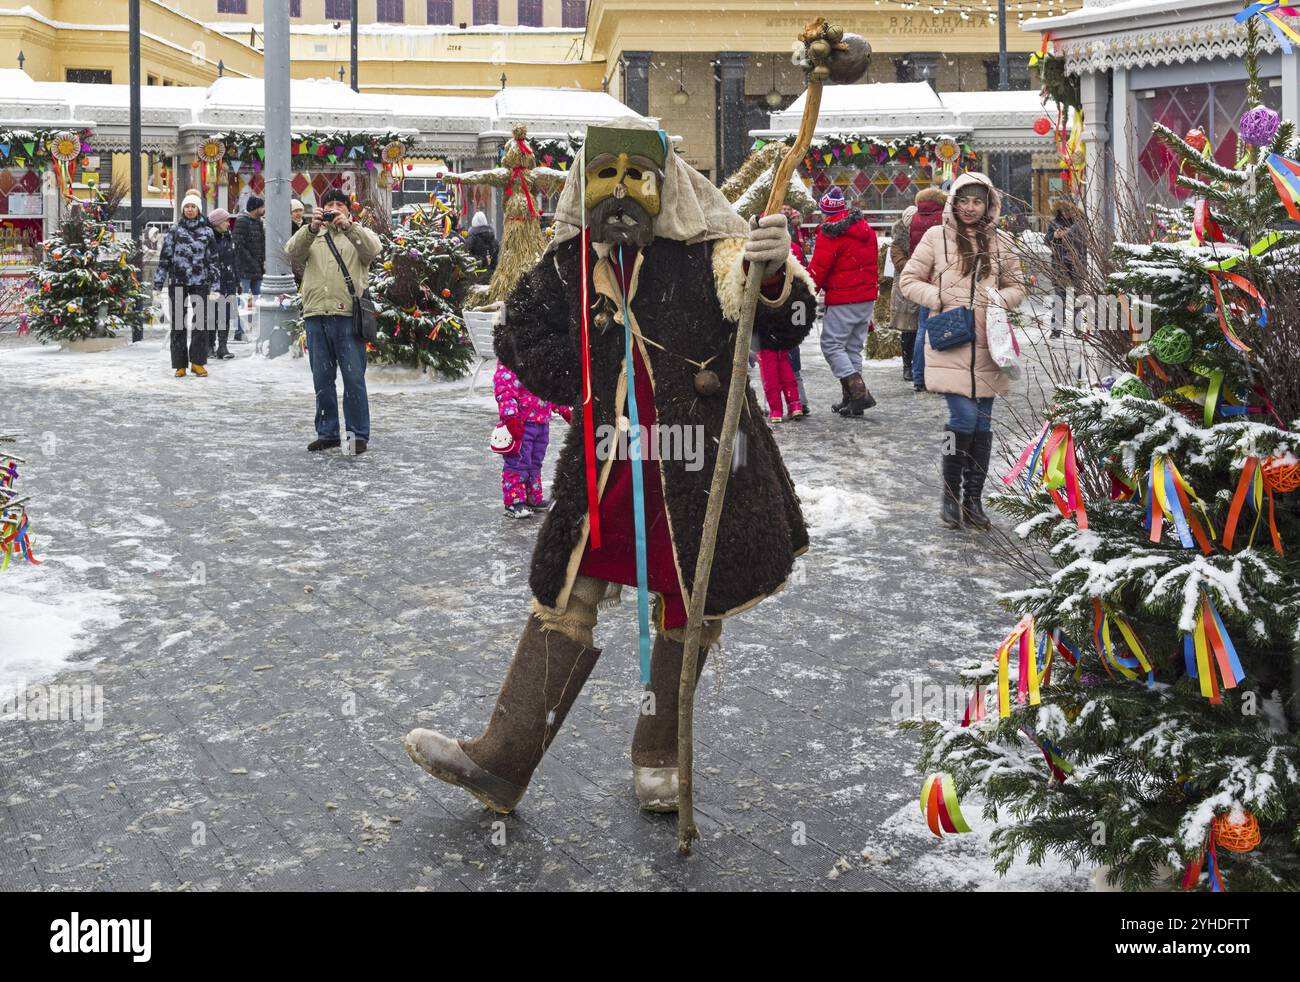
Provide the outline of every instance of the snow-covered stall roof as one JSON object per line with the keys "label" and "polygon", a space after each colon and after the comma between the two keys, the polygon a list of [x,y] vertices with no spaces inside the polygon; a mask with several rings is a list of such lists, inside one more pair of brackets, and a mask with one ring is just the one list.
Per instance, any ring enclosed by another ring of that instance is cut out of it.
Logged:
{"label": "snow-covered stall roof", "polygon": [[[1033,122],[1045,113],[1037,90],[961,92],[936,92],[927,82],[912,83],[874,83],[845,86],[828,86],[824,89],[816,133],[824,137],[851,133],[882,138],[909,136],[919,132],[934,136],[942,134],[967,137],[982,150],[1016,149],[1031,150],[1042,148],[1042,138],[1033,131]],[[752,130],[750,136],[766,138],[789,136],[798,132],[807,93],[803,94],[786,110],[771,114],[769,130]]]}
{"label": "snow-covered stall roof", "polygon": [[[335,79],[297,79],[289,84],[294,130],[395,131],[415,136],[415,155],[480,154],[483,146],[495,146],[516,122],[527,124],[531,133],[560,135],[631,111],[606,93],[565,89],[511,88],[483,97],[359,94]],[[202,134],[226,130],[260,130],[264,125],[264,84],[261,79],[221,78],[206,87],[143,86],[141,92],[145,151],[170,153]],[[93,126],[96,148],[123,151],[129,147],[129,86],[35,81],[22,70],[0,68],[0,126]]]}

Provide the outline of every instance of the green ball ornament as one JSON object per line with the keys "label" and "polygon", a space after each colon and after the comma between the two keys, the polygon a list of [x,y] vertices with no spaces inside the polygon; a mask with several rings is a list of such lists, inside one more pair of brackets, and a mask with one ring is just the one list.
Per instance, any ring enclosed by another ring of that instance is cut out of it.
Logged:
{"label": "green ball ornament", "polygon": [[1134,397],[1149,400],[1153,399],[1153,393],[1147,385],[1134,375],[1130,373],[1126,373],[1113,384],[1110,390],[1111,397],[1115,399],[1121,399],[1125,397]]}
{"label": "green ball ornament", "polygon": [[1193,350],[1192,341],[1189,334],[1182,328],[1172,325],[1168,325],[1159,329],[1152,337],[1149,343],[1151,351],[1161,362],[1171,365],[1177,365],[1185,363],[1191,358]]}

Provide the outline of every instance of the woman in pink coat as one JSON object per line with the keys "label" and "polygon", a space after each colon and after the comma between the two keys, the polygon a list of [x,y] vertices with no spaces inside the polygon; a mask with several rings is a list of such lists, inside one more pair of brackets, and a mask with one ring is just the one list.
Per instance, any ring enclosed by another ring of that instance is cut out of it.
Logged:
{"label": "woman in pink coat", "polygon": [[1014,310],[1025,297],[1020,265],[1011,236],[995,228],[1001,210],[1001,195],[983,173],[966,172],[953,181],[942,223],[925,232],[901,274],[898,287],[903,296],[928,310],[930,316],[962,306],[974,309],[975,341],[942,351],[933,350],[928,333],[924,353],[925,388],[946,395],[949,413],[942,465],[944,489],[941,519],[946,526],[959,529],[963,522],[982,531],[991,525],[982,507],[981,495],[991,456],[993,400],[1008,390],[1007,378],[991,357],[986,334],[987,290],[995,286],[1007,310]]}

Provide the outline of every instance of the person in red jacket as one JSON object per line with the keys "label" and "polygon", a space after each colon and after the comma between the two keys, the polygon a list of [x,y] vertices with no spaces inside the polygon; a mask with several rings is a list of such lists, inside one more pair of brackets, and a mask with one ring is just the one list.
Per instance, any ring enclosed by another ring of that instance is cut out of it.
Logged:
{"label": "person in red jacket", "polygon": [[856,208],[850,209],[840,188],[834,187],[820,199],[819,206],[826,218],[818,229],[809,270],[819,290],[824,291],[826,309],[821,336],[821,349],[834,375],[841,383],[843,400],[831,408],[844,416],[858,416],[876,404],[861,375],[862,357],[878,291],[878,249],[876,235],[864,216]]}
{"label": "person in red jacket", "polygon": [[[919,190],[915,198],[916,211],[909,224],[908,233],[909,237],[907,255],[910,258],[926,232],[932,227],[941,224],[948,195],[946,187],[951,182],[946,182],[944,187],[929,187]],[[923,307],[919,307],[912,362],[912,374],[915,391],[925,391],[925,364],[924,358],[926,333],[925,324],[930,312]],[[901,278],[902,266],[897,265],[897,275]]]}

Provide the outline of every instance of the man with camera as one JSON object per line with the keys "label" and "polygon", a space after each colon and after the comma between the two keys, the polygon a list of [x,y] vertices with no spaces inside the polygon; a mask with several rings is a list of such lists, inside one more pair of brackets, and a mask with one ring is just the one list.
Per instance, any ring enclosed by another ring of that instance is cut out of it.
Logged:
{"label": "man with camera", "polygon": [[341,446],[335,371],[342,371],[344,391],[343,412],[350,446],[357,455],[366,451],[370,433],[368,400],[365,381],[366,349],[354,311],[356,299],[366,292],[369,266],[383,249],[377,234],[352,221],[350,199],[341,190],[328,190],[308,221],[285,246],[290,262],[303,268],[300,291],[308,348],[316,395],[315,438],[307,448],[312,452]]}

